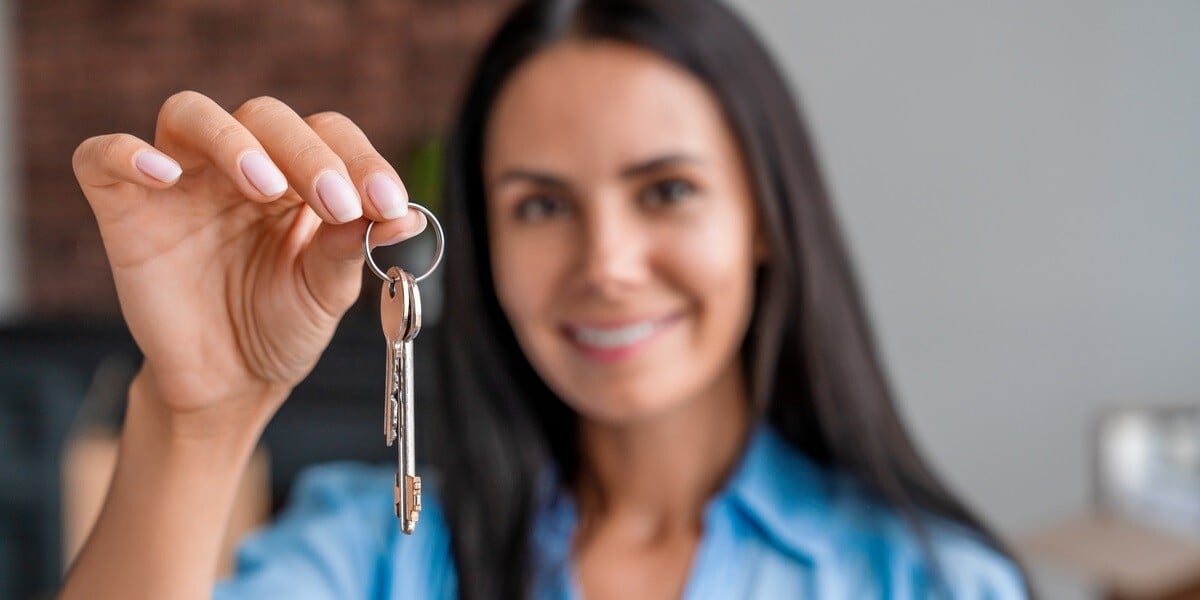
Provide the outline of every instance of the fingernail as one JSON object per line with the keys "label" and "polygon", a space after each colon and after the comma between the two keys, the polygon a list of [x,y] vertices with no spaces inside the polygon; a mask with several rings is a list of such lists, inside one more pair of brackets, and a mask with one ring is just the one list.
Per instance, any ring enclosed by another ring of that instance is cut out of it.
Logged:
{"label": "fingernail", "polygon": [[274,196],[282,193],[287,190],[288,184],[286,178],[273,162],[260,152],[256,151],[249,151],[244,154],[240,160],[240,167],[243,173],[253,186],[265,196]]}
{"label": "fingernail", "polygon": [[368,180],[366,187],[368,195],[375,206],[385,219],[394,219],[405,215],[407,211],[407,204],[399,187],[391,178],[384,174],[380,173],[371,176]]}
{"label": "fingernail", "polygon": [[135,166],[143,173],[166,184],[172,182],[179,178],[182,173],[181,167],[172,160],[157,152],[146,150],[138,153],[135,157]]}
{"label": "fingernail", "polygon": [[336,172],[329,170],[321,173],[318,177],[316,183],[316,190],[319,197],[329,212],[338,222],[345,223],[358,218],[362,215],[361,204],[356,192],[346,179]]}

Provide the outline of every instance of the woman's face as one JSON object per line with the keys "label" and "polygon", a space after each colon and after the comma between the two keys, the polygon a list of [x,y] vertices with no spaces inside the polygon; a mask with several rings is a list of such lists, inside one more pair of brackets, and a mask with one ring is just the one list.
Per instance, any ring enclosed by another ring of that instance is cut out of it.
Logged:
{"label": "woman's face", "polygon": [[564,401],[586,418],[615,424],[662,414],[740,378],[739,350],[751,316],[755,265],[761,256],[752,193],[736,141],[724,121],[717,101],[697,78],[654,53],[619,43],[568,41],[541,52],[523,64],[502,90],[488,121],[484,162],[492,269],[498,298],[521,346],[537,372]]}

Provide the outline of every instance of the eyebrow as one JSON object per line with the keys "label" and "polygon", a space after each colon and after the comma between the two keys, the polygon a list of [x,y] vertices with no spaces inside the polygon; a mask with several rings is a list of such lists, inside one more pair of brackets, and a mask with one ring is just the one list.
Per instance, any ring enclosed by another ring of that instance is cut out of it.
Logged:
{"label": "eyebrow", "polygon": [[[625,167],[620,172],[620,176],[624,179],[630,179],[669,166],[680,164],[699,164],[704,161],[696,156],[680,153],[674,153],[661,156]],[[498,187],[510,182],[525,180],[550,187],[556,187],[565,188],[570,186],[565,180],[555,175],[545,172],[527,169],[511,169],[501,174],[496,180],[494,185]]]}

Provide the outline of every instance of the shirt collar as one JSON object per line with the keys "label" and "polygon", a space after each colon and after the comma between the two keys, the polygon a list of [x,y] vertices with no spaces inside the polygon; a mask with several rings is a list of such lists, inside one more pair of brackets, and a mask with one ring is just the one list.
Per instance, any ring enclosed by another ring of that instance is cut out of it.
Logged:
{"label": "shirt collar", "polygon": [[718,500],[726,499],[759,528],[765,537],[778,548],[803,560],[816,562],[830,547],[832,513],[836,512],[834,497],[837,480],[828,468],[817,463],[782,437],[770,423],[763,421],[754,428],[740,463]]}
{"label": "shirt collar", "polygon": [[[754,426],[739,463],[723,490],[713,500],[714,505],[726,504],[752,523],[768,541],[783,551],[808,562],[815,562],[828,551],[832,534],[831,521],[836,508],[834,502],[835,486],[839,479],[783,438],[770,423],[764,421]],[[539,487],[539,507],[534,534],[535,541],[543,553],[557,558],[555,562],[566,561],[570,538],[578,518],[574,497],[561,488],[556,469],[550,467],[543,472]]]}

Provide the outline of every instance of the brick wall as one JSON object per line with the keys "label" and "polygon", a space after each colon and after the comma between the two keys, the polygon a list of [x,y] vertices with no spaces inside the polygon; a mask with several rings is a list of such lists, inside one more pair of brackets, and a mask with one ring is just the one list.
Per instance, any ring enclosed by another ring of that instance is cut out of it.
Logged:
{"label": "brick wall", "polygon": [[174,91],[192,89],[208,94],[230,111],[250,97],[267,94],[282,99],[302,114],[335,109],[355,119],[385,156],[401,169],[412,147],[444,130],[458,102],[459,90],[481,44],[513,2],[509,0],[21,0],[17,5],[18,47],[16,61],[19,194],[22,198],[28,303],[34,316],[112,316],[119,310],[95,221],[71,171],[70,157],[79,142],[92,135],[123,131],[151,140],[158,107]]}

